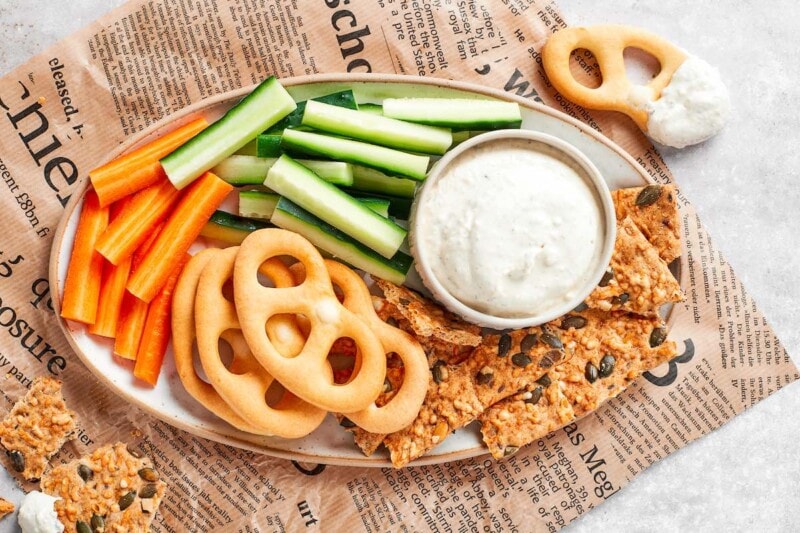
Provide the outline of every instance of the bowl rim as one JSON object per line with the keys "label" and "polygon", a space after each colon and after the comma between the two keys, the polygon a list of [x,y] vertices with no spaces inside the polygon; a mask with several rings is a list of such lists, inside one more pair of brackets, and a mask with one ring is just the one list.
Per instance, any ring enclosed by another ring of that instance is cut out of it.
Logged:
{"label": "bowl rim", "polygon": [[[542,325],[568,313],[580,305],[599,283],[609,266],[616,237],[616,214],[611,194],[605,179],[591,160],[575,146],[553,135],[535,131],[516,129],[505,129],[483,133],[471,138],[452,149],[433,165],[426,179],[416,193],[409,219],[409,247],[415,262],[415,267],[424,285],[442,305],[471,323],[499,330],[524,328]],[[461,301],[449,292],[437,278],[425,256],[428,252],[418,239],[419,211],[432,187],[443,175],[452,162],[464,153],[475,147],[486,143],[517,139],[528,140],[547,145],[581,168],[588,185],[595,190],[601,210],[604,233],[600,256],[585,284],[580,287],[575,296],[566,302],[532,315],[519,317],[501,317],[477,310]]]}

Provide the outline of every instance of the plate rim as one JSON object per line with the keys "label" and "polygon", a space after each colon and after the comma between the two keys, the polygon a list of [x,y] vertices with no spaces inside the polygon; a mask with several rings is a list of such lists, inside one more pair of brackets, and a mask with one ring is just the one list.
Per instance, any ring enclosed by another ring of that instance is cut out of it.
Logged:
{"label": "plate rim", "polygon": [[[78,345],[66,319],[61,318],[61,292],[58,282],[59,254],[69,221],[75,209],[82,201],[90,182],[88,176],[73,192],[60,217],[50,248],[48,281],[55,290],[53,305],[58,326],[73,351],[92,375],[120,398],[161,421],[188,433],[233,447],[292,461],[316,464],[378,468],[391,467],[391,463],[386,459],[373,456],[360,458],[326,457],[309,453],[303,450],[288,451],[267,446],[262,446],[173,418],[117,386],[112,380],[89,363],[89,358]],[[656,183],[638,162],[620,146],[600,132],[559,110],[502,90],[482,86],[474,83],[445,79],[392,74],[365,74],[325,73],[277,79],[286,87],[331,83],[424,85],[455,90],[517,103],[575,127],[610,149],[623,159],[648,183]],[[178,126],[190,120],[194,115],[202,110],[247,95],[258,83],[202,99],[172,114],[165,115],[143,130],[131,135],[98,162],[98,166],[137,146],[164,126],[166,120]],[[490,452],[484,445],[432,456],[422,456],[406,466],[421,466],[479,457]]]}

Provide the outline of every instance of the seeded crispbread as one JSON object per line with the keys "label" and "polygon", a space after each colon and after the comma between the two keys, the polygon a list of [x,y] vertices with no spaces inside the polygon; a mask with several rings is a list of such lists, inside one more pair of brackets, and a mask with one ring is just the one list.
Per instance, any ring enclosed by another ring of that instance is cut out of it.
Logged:
{"label": "seeded crispbread", "polygon": [[[673,358],[676,354],[675,342],[665,340],[666,328],[658,317],[647,317],[617,312],[607,313],[591,309],[569,315],[560,321],[567,329],[561,334],[566,346],[574,352],[572,358],[548,373],[549,386],[537,393],[534,388],[491,406],[481,417],[483,439],[494,457],[503,457],[563,426],[595,410],[605,401],[618,395],[635,379],[643,373]],[[602,364],[603,358],[609,356],[614,358],[613,367],[608,367],[609,360]],[[588,381],[590,376],[596,379],[592,382]],[[595,370],[586,369],[591,364]],[[533,401],[535,394],[539,401]]]}
{"label": "seeded crispbread", "polygon": [[406,288],[381,279],[375,279],[376,284],[381,288],[387,301],[396,306],[398,310],[409,322],[415,334],[420,337],[433,337],[440,340],[463,346],[478,346],[481,342],[480,328],[459,319],[433,302]]}
{"label": "seeded crispbread", "polygon": [[101,516],[105,524],[105,532],[137,532],[148,531],[166,490],[166,486],[148,458],[135,455],[120,442],[97,449],[88,455],[52,469],[42,478],[41,485],[42,491],[60,499],[54,503],[56,512],[67,533],[76,532],[79,520],[89,525],[94,515]]}
{"label": "seeded crispbread", "polygon": [[586,305],[605,311],[618,310],[631,312],[642,315],[657,315],[660,306],[666,303],[682,301],[684,296],[678,283],[670,272],[666,263],[660,258],[656,249],[645,237],[629,217],[618,222],[616,241],[610,264],[610,275],[605,276],[598,287],[586,298]]}
{"label": "seeded crispbread", "polygon": [[489,406],[531,385],[547,371],[565,359],[565,352],[556,332],[548,329],[535,327],[506,333],[487,335],[467,360],[460,365],[434,364],[431,372],[432,377],[424,403],[415,421],[405,429],[387,436],[383,442],[389,450],[393,465],[398,468],[419,457],[444,440],[450,432],[466,425],[475,419]]}
{"label": "seeded crispbread", "polygon": [[0,425],[0,442],[7,451],[12,469],[21,474],[24,479],[31,481],[39,480],[47,467],[49,458],[56,453],[71,436],[76,428],[76,414],[67,408],[61,393],[62,381],[49,377],[41,377],[35,379],[26,395],[18,401]]}
{"label": "seeded crispbread", "polygon": [[4,498],[0,497],[0,519],[1,519],[8,514],[14,512],[15,508],[14,504]]}
{"label": "seeded crispbread", "polygon": [[643,234],[657,249],[660,257],[668,264],[681,255],[680,228],[680,221],[676,199],[675,185],[651,185],[646,187],[629,188],[612,191],[612,197],[615,207],[617,219],[621,221],[629,216]]}

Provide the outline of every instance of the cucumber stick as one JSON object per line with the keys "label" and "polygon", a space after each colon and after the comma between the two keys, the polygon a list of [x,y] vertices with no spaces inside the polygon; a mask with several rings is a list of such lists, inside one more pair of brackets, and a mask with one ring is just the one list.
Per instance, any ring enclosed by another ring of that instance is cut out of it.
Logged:
{"label": "cucumber stick", "polygon": [[383,101],[383,116],[423,124],[447,127],[457,130],[481,130],[511,128],[519,128],[522,120],[520,108],[517,103],[491,100],[429,98],[388,98]]}
{"label": "cucumber stick", "polygon": [[274,124],[296,108],[296,103],[275,77],[270,77],[259,85],[221,118],[163,159],[161,163],[168,177],[176,188],[182,189],[202,174],[245,145],[260,133]]}
{"label": "cucumber stick", "polygon": [[285,130],[281,138],[281,147],[293,152],[348,162],[376,169],[388,174],[406,177],[420,181],[426,178],[430,157],[412,154],[355,140],[290,129]]}
{"label": "cucumber stick", "polygon": [[[322,102],[331,105],[355,110],[358,109],[352,90],[346,90],[310,99],[313,101]],[[297,108],[270,128],[266,133],[279,133],[288,128],[297,128],[301,123],[304,111],[308,101],[302,101],[297,103]]]}
{"label": "cucumber stick", "polygon": [[[287,198],[331,225],[387,258],[391,258],[398,250],[406,237],[407,231],[388,219],[382,217],[339,189],[323,180],[287,155],[282,155],[270,169],[264,184],[270,189]],[[286,133],[294,131],[288,129]]]}
{"label": "cucumber stick", "polygon": [[405,198],[375,193],[364,192],[350,188],[341,189],[353,197],[362,202],[368,199],[377,199],[389,202],[388,211],[388,215],[395,218],[403,220],[408,220],[410,215],[411,205],[413,200],[409,198]]}
{"label": "cucumber stick", "polygon": [[382,107],[380,104],[368,103],[364,103],[362,104],[358,104],[358,110],[363,112],[372,114],[377,115],[382,115]]}
{"label": "cucumber stick", "polygon": [[260,134],[256,139],[256,155],[263,157],[277,158],[283,153],[281,147],[281,141],[282,133],[270,133],[268,134]]}
{"label": "cucumber stick", "polygon": [[352,188],[360,191],[385,194],[398,197],[413,198],[416,187],[416,181],[397,177],[389,176],[374,169],[357,165],[352,165],[353,179]]}
{"label": "cucumber stick", "polygon": [[274,225],[297,233],[303,236],[320,249],[331,254],[354,267],[365,271],[372,275],[398,284],[402,284],[412,264],[412,258],[403,252],[398,251],[388,260],[331,225],[327,223],[285,198],[281,198],[276,207],[272,216],[271,221]]}
{"label": "cucumber stick", "polygon": [[[270,219],[277,204],[281,197],[277,194],[258,190],[239,191],[239,205],[238,210],[239,216],[243,217],[266,220]],[[391,202],[388,198],[370,197],[356,198],[361,203],[385,218],[388,218]]]}
{"label": "cucumber stick", "polygon": [[301,125],[329,133],[406,151],[442,155],[452,144],[452,136],[449,129],[411,123],[386,117],[331,105],[321,102],[311,100],[306,103]]}
{"label": "cucumber stick", "polygon": [[239,244],[251,233],[259,229],[270,227],[270,224],[261,220],[254,220],[238,216],[219,210],[214,212],[201,231],[200,235],[232,244]]}
{"label": "cucumber stick", "polygon": [[[212,168],[212,172],[222,179],[235,186],[254,185],[262,185],[269,169],[276,162],[278,158],[261,158],[252,156],[236,155],[231,155]],[[337,185],[348,186],[353,185],[353,177],[352,166],[348,163],[332,161],[299,160],[297,161],[313,171],[324,180]]]}

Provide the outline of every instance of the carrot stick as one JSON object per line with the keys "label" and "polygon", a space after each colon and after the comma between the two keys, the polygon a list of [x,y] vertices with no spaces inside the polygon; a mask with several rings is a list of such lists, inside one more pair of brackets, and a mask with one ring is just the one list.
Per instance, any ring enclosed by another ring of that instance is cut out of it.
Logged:
{"label": "carrot stick", "polygon": [[103,264],[103,257],[95,251],[95,244],[99,236],[108,226],[109,210],[100,206],[95,190],[89,189],[86,194],[79,219],[67,273],[62,301],[61,317],[89,324],[94,323],[97,312]]}
{"label": "carrot stick", "polygon": [[99,197],[100,205],[104,207],[120,199],[157,182],[159,178],[165,177],[165,173],[161,167],[159,160],[173,151],[208,126],[206,119],[198,118],[155,140],[90,172],[89,177]]}
{"label": "carrot stick", "polygon": [[183,267],[191,256],[186,252],[183,258],[177,265],[173,265],[172,271],[157,296],[150,302],[142,336],[138,349],[134,369],[134,376],[154,386],[157,382],[171,333],[171,317],[172,295]]}
{"label": "carrot stick", "polygon": [[[131,264],[130,257],[116,265],[104,260],[96,320],[88,329],[89,333],[106,337],[114,337]],[[127,203],[127,199],[110,205],[110,211],[111,225],[117,220]]]}
{"label": "carrot stick", "polygon": [[130,278],[127,287],[128,291],[144,301],[149,302],[154,298],[169,276],[174,266],[187,251],[213,213],[233,187],[210,172],[206,172],[187,188],[150,249],[144,258],[141,265]]}
{"label": "carrot stick", "polygon": [[119,264],[131,255],[145,241],[155,225],[159,224],[167,215],[179,198],[180,193],[165,176],[161,181],[146,188],[133,195],[128,204],[119,216],[112,221],[96,243],[96,250],[114,265]]}
{"label": "carrot stick", "polygon": [[[119,318],[115,335],[114,353],[123,359],[135,360],[146,319],[148,304],[132,295],[126,290],[124,294]],[[133,255],[131,259],[131,273],[140,267],[145,254],[149,250],[158,235],[158,229],[151,233],[147,240]]]}

